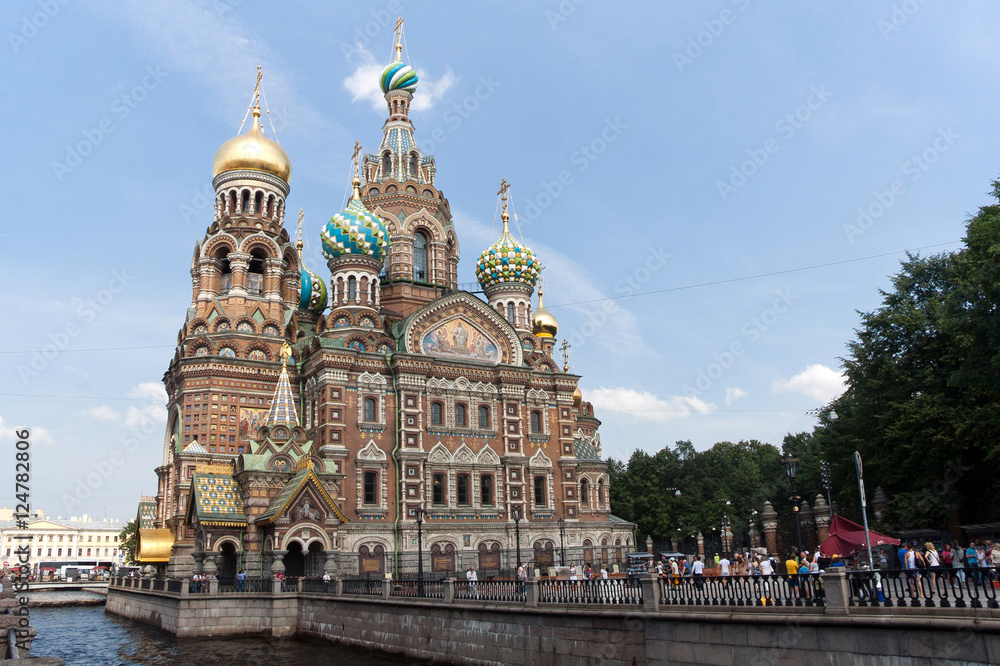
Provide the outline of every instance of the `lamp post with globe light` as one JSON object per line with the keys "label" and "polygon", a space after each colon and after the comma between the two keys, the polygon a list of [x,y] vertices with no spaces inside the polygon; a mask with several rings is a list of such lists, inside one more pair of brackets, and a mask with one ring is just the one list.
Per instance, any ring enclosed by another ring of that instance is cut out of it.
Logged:
{"label": "lamp post with globe light", "polygon": [[795,481],[797,475],[799,460],[790,454],[782,461],[791,486],[791,499],[795,517],[796,539],[798,549],[797,553],[801,553],[803,550],[798,500],[801,498],[796,494]]}

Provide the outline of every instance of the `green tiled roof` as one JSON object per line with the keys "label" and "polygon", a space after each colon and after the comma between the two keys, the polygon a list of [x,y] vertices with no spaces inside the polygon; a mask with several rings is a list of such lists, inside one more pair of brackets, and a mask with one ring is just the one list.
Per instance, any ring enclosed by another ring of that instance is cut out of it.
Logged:
{"label": "green tiled roof", "polygon": [[144,501],[138,503],[137,520],[137,529],[150,529],[154,527],[156,511],[156,506],[155,502]]}
{"label": "green tiled roof", "polygon": [[245,524],[247,520],[243,510],[243,504],[238,484],[232,477],[214,474],[196,474],[192,481],[192,500],[199,522],[231,524]]}

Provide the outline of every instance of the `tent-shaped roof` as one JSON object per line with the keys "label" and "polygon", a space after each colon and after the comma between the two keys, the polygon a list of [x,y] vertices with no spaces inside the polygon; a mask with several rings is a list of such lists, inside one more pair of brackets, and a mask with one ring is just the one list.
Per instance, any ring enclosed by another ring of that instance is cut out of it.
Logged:
{"label": "tent-shaped roof", "polygon": [[321,500],[338,518],[343,523],[349,522],[339,509],[320,481],[314,470],[310,459],[303,459],[299,464],[299,469],[297,473],[284,487],[269,505],[266,511],[255,520],[255,524],[269,524],[274,522],[286,511],[289,504],[298,496],[300,491],[308,485],[312,487]]}
{"label": "tent-shaped roof", "polygon": [[169,561],[173,543],[173,536],[170,529],[137,529],[136,561],[143,564],[165,563]]}
{"label": "tent-shaped roof", "polygon": [[[836,514],[831,522],[829,537],[819,545],[820,553],[827,557],[837,556],[846,557],[855,554],[866,547],[865,531],[863,527]],[[890,545],[899,545],[899,540],[870,530],[868,532],[871,546]]]}

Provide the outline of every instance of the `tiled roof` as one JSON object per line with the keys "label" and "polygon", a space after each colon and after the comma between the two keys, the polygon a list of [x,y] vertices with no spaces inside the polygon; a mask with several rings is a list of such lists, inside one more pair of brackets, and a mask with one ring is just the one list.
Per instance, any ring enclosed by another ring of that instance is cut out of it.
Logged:
{"label": "tiled roof", "polygon": [[213,474],[196,474],[192,481],[193,499],[199,522],[233,524],[245,524],[246,522],[239,486],[232,477]]}

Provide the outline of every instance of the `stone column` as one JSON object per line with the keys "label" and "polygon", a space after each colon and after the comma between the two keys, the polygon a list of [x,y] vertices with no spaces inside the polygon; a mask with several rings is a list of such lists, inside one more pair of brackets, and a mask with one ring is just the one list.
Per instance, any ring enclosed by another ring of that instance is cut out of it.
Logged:
{"label": "stone column", "polygon": [[873,497],[872,505],[877,523],[881,523],[885,512],[889,506],[889,498],[881,486],[878,486],[875,490]]}
{"label": "stone column", "polygon": [[205,553],[204,556],[203,571],[206,576],[216,576],[218,572],[217,558],[218,556],[213,553]]}
{"label": "stone column", "polygon": [[825,604],[824,613],[834,615],[846,615],[850,614],[849,600],[851,595],[846,574],[844,567],[828,568],[821,576],[825,593]]}
{"label": "stone column", "polygon": [[660,588],[657,574],[654,572],[641,577],[640,582],[642,588],[643,600],[643,610],[658,610],[660,603]]}
{"label": "stone column", "polygon": [[814,518],[818,543],[822,543],[829,536],[830,518],[830,508],[826,501],[822,495],[817,495],[814,505]]}
{"label": "stone column", "polygon": [[443,603],[450,604],[454,602],[454,589],[455,579],[445,579],[443,582]]}
{"label": "stone column", "polygon": [[651,555],[653,554],[653,542],[652,538],[648,534],[645,544],[647,553]]}
{"label": "stone column", "polygon": [[192,554],[192,558],[194,559],[193,574],[199,574],[203,573],[204,569],[204,562],[206,555],[204,552],[196,553],[198,552]]}
{"label": "stone column", "polygon": [[234,253],[229,253],[230,268],[232,275],[232,282],[229,294],[237,296],[247,296],[247,277],[251,255],[244,253]]}
{"label": "stone column", "polygon": [[705,554],[704,545],[704,538],[703,533],[699,531],[697,535],[697,544],[698,554],[704,559]]}
{"label": "stone column", "polygon": [[530,578],[525,584],[526,601],[525,602],[527,607],[538,607],[540,590],[539,589],[539,581],[535,578]]}
{"label": "stone column", "polygon": [[805,549],[810,551],[815,549],[816,540],[816,533],[813,510],[810,506],[807,501],[803,500],[800,505],[799,516],[803,539],[803,544]]}
{"label": "stone column", "polygon": [[678,543],[676,539],[672,537],[671,538],[671,547],[673,552],[678,552]]}
{"label": "stone column", "polygon": [[761,515],[763,529],[765,536],[766,548],[769,554],[775,554],[778,552],[777,543],[777,514],[770,502],[766,500]]}
{"label": "stone column", "polygon": [[761,544],[760,534],[755,524],[751,524],[748,532],[750,543],[751,548],[759,548]]}

